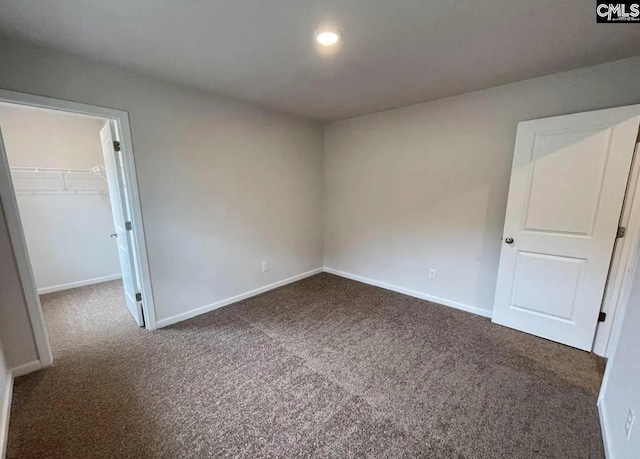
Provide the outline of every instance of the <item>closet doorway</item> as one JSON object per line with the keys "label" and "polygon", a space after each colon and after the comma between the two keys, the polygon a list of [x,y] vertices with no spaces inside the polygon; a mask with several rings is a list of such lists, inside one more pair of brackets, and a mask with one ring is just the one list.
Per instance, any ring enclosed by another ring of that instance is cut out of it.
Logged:
{"label": "closet doorway", "polygon": [[[154,330],[155,324],[133,158],[128,129],[128,120],[124,112],[14,93],[3,92],[0,96],[0,171],[3,183],[0,192],[18,267],[42,366],[53,362],[44,317],[56,325],[55,330],[77,327],[87,329],[95,326],[97,321],[108,322],[110,317],[117,315],[122,319],[122,309],[130,313],[117,326],[139,326]],[[55,303],[56,313],[45,310]]]}

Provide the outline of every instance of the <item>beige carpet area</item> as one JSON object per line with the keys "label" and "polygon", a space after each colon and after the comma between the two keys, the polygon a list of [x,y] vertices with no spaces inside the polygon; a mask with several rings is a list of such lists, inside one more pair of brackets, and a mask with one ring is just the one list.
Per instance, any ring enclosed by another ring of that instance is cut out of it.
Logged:
{"label": "beige carpet area", "polygon": [[119,281],[42,296],[43,306],[56,360],[53,367],[16,379],[9,435],[8,458],[155,458],[264,457],[479,458],[603,458],[603,450],[595,401],[601,378],[601,361],[587,353],[491,324],[488,319],[327,274],[321,274],[153,333],[137,328],[125,308]]}

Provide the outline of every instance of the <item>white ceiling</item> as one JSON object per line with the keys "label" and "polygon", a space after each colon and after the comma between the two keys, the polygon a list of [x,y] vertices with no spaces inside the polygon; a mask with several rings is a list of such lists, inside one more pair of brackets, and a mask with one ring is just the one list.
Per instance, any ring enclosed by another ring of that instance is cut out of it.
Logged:
{"label": "white ceiling", "polygon": [[[335,120],[406,105],[496,85],[628,57],[640,54],[640,24],[596,24],[595,1],[581,0],[135,0],[2,0],[0,7],[0,33],[145,74],[252,101],[262,105],[324,121]],[[337,26],[344,34],[339,51],[328,56],[317,51],[312,33],[321,25]]]}

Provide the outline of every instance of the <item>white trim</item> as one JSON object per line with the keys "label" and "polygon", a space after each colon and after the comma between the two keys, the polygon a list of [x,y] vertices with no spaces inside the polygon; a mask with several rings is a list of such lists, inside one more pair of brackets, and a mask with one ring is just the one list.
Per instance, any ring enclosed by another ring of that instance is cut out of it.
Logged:
{"label": "white trim", "polygon": [[8,439],[9,425],[12,397],[14,376],[10,370],[7,376],[6,386],[3,389],[4,391],[2,399],[0,399],[0,458],[4,459],[5,458]]}
{"label": "white trim", "polygon": [[13,257],[18,273],[20,284],[27,307],[29,318],[39,360],[46,366],[54,362],[38,294],[28,253],[15,193],[13,188],[9,166],[3,143],[0,140],[0,198],[13,251]]}
{"label": "white trim", "polygon": [[640,170],[640,142],[636,146],[627,191],[619,225],[626,227],[626,236],[617,242],[612,258],[612,265],[603,300],[603,309],[607,314],[606,322],[598,324],[596,331],[592,352],[606,358],[610,357],[614,348],[613,344],[617,339],[617,334],[621,328],[622,312],[623,306],[627,300],[632,281],[631,272],[638,254],[638,242],[640,238],[640,182],[639,178]]}
{"label": "white trim", "polygon": [[468,312],[485,317],[491,318],[492,312],[484,309],[458,302],[420,292],[379,281],[327,267],[324,267],[324,272],[378,287],[439,304]]}
{"label": "white trim", "polygon": [[[132,142],[128,113],[125,111],[34,95],[0,89],[0,101],[22,105],[70,112],[109,119],[115,121],[125,160],[125,172],[128,183],[136,185],[129,187],[134,237],[136,241],[136,249],[140,270],[141,287],[143,300],[142,306],[145,317],[145,325],[148,330],[156,329],[156,317],[144,231]],[[53,359],[38,294],[36,288],[30,263],[9,170],[6,154],[2,153],[0,157],[0,195],[5,210],[5,214],[24,295],[26,301],[39,359],[43,367],[51,365]]]}
{"label": "white trim", "polygon": [[38,288],[37,291],[39,295],[61,291],[85,286],[106,282],[121,279],[121,274],[114,274],[112,275],[104,276],[65,284],[61,284],[48,287]]}
{"label": "white trim", "polygon": [[20,377],[36,371],[41,369],[44,367],[40,361],[36,360],[31,362],[17,366],[10,370],[14,378]]}
{"label": "white trim", "polygon": [[607,413],[603,397],[599,396],[597,404],[600,421],[601,431],[606,459],[615,459],[615,456],[613,452],[612,447],[609,440],[610,436],[608,426],[609,425],[608,420]]}
{"label": "white trim", "polygon": [[247,292],[207,305],[157,321],[158,328],[162,328],[209,312],[214,310],[240,301],[266,292],[274,289],[312,276],[323,272],[323,268],[318,268],[313,270],[293,276],[288,278]]}

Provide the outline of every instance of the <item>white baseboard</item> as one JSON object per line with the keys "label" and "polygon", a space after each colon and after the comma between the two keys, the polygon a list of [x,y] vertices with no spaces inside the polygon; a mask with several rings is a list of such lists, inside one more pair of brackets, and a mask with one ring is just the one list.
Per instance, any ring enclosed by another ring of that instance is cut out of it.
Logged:
{"label": "white baseboard", "polygon": [[265,286],[229,298],[182,313],[163,319],[157,321],[157,328],[165,327],[206,313],[214,310],[240,301],[260,294],[288,284],[292,283],[323,272],[323,268],[318,268]]}
{"label": "white baseboard", "polygon": [[0,397],[0,458],[5,459],[8,438],[9,424],[11,405],[13,386],[13,376],[11,372],[9,372],[5,385],[2,389],[3,391]]}
{"label": "white baseboard", "polygon": [[61,291],[80,287],[115,280],[122,278],[121,273],[112,275],[89,279],[70,283],[57,285],[48,287],[38,288],[37,291],[39,295]]}
{"label": "white baseboard", "polygon": [[42,369],[43,367],[40,361],[36,360],[31,362],[14,367],[11,371],[14,378],[28,374],[38,370]]}
{"label": "white baseboard", "polygon": [[598,410],[601,429],[601,433],[603,441],[605,456],[608,459],[615,459],[615,456],[611,448],[611,445],[609,440],[610,436],[609,433],[607,412],[605,407],[604,400],[600,397],[597,403]]}
{"label": "white baseboard", "polygon": [[484,317],[491,318],[492,312],[484,309],[469,305],[434,296],[375,280],[327,267],[325,267],[324,272],[378,287],[432,302],[479,315]]}

